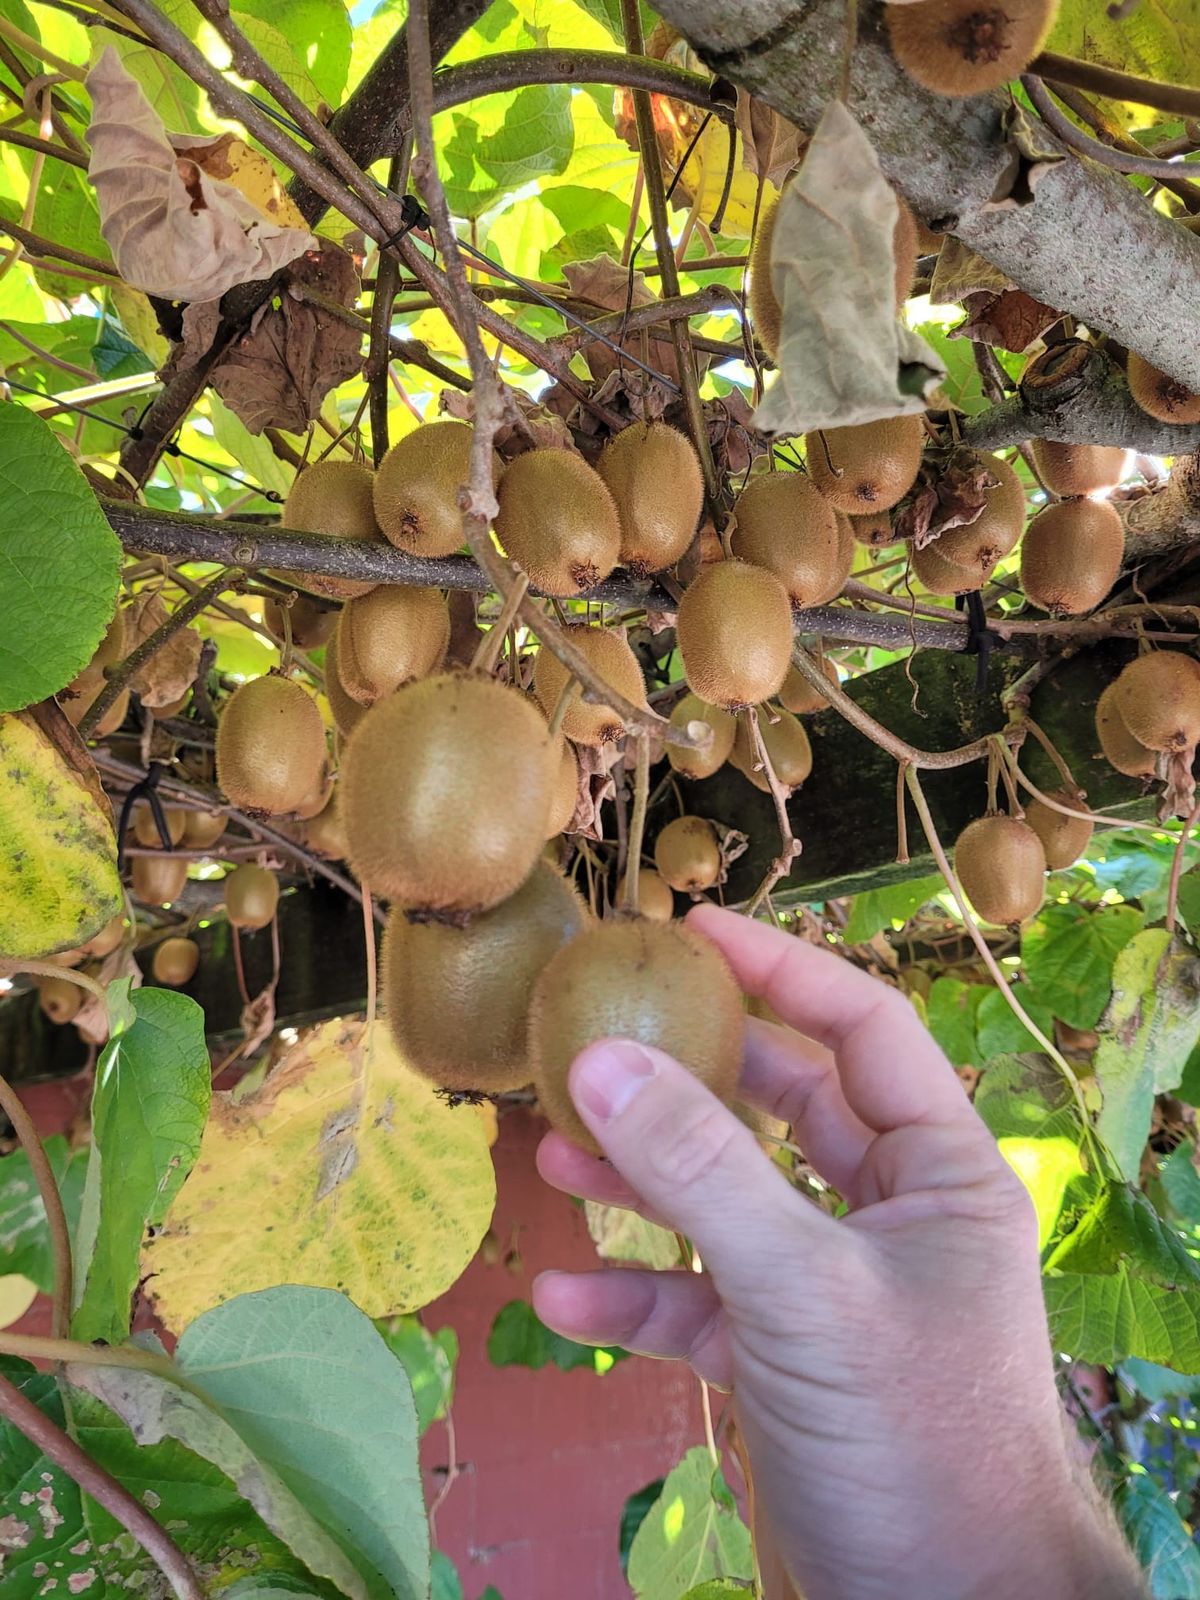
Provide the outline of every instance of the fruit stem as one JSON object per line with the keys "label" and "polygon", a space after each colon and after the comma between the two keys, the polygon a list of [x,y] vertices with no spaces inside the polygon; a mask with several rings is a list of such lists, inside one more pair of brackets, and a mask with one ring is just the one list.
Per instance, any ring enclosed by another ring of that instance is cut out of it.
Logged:
{"label": "fruit stem", "polygon": [[489,675],[494,671],[505,638],[516,617],[529,586],[528,576],[520,571],[505,598],[501,611],[493,624],[480,641],[470,663],[470,671]]}
{"label": "fruit stem", "polygon": [[582,687],[577,677],[569,675],[560,693],[548,726],[549,737],[553,740],[560,734],[566,714],[579,696]]}
{"label": "fruit stem", "polygon": [[10,961],[0,960],[0,976],[23,974],[37,977],[60,978],[75,983],[98,999],[102,1005],[106,1005],[106,989],[95,979],[75,969],[59,965],[49,961],[14,960]]}
{"label": "fruit stem", "polygon": [[1173,858],[1169,880],[1165,919],[1165,925],[1168,932],[1174,934],[1176,926],[1179,883],[1181,878],[1187,845],[1192,829],[1200,818],[1200,802],[1196,803],[1183,824]]}
{"label": "fruit stem", "polygon": [[896,784],[897,842],[896,864],[902,865],[910,863],[906,806],[905,800],[908,763],[902,760],[898,765]]}
{"label": "fruit stem", "polygon": [[621,908],[633,914],[639,911],[639,889],[640,865],[648,804],[649,782],[649,739],[646,733],[640,732],[633,735],[636,747],[636,755],[633,804],[629,830]]}
{"label": "fruit stem", "polygon": [[[1018,819],[1023,818],[1024,810],[1021,804],[1018,789],[1013,777],[1009,762],[1000,754],[996,762],[1003,781],[1007,797],[1009,814]],[[995,747],[1002,752],[1006,747],[1006,741],[1003,735],[994,735]]]}
{"label": "fruit stem", "polygon": [[1020,727],[1031,733],[1042,748],[1064,781],[1064,786],[1072,792],[1077,794],[1081,792],[1069,766],[1049,737],[1030,715],[1022,709],[1014,719]]}
{"label": "fruit stem", "polygon": [[788,791],[777,777],[769,757],[759,724],[757,707],[748,707],[745,712],[758,762],[761,766],[774,804],[781,843],[780,852],[759,885],[747,907],[746,914],[752,917],[764,901],[770,904],[770,894],[778,882],[789,875],[796,858],[801,852],[802,846],[793,833],[787,807]]}
{"label": "fruit stem", "polygon": [[1080,807],[1073,807],[1060,802],[1037,787],[1021,769],[1015,753],[1004,744],[1003,752],[1017,782],[1034,798],[1050,809],[1060,814],[1089,821],[1098,826],[1106,826],[1127,830],[1134,830],[1159,835],[1163,831],[1158,824],[1135,819],[1115,817]]}
{"label": "fruit stem", "polygon": [[54,1338],[63,1338],[69,1330],[73,1292],[73,1269],[70,1233],[55,1175],[33,1122],[16,1092],[4,1077],[0,1074],[0,1106],[11,1123],[30,1166],[45,1210],[53,1254],[53,1289],[51,1329]]}

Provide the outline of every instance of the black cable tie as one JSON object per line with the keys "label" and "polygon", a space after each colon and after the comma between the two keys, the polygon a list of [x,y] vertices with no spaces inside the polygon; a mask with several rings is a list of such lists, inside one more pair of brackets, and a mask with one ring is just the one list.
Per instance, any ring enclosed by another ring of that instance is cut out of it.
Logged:
{"label": "black cable tie", "polygon": [[133,808],[138,800],[144,798],[148,801],[164,848],[169,851],[174,850],[161,800],[157,793],[158,784],[167,771],[166,767],[156,761],[150,761],[145,776],[129,788],[122,806],[117,827],[117,864],[119,873],[124,871],[126,838],[129,822]]}
{"label": "black cable tie", "polygon": [[955,609],[965,614],[967,625],[967,640],[961,652],[978,656],[975,687],[977,695],[982,696],[987,692],[990,658],[994,649],[1003,645],[1002,637],[989,627],[981,594],[976,590],[968,594],[956,596]]}

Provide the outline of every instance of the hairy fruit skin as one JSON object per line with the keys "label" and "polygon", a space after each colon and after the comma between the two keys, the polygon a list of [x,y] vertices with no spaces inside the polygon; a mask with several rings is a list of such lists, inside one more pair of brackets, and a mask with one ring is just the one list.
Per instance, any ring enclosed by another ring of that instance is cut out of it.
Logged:
{"label": "hairy fruit skin", "polygon": [[186,811],[184,815],[184,823],[182,840],[187,848],[198,849],[207,849],[216,843],[226,831],[227,818],[223,812],[211,811]]}
{"label": "hairy fruit skin", "polygon": [[662,880],[674,890],[691,893],[700,893],[716,884],[720,876],[722,865],[720,846],[715,830],[707,819],[696,816],[684,816],[671,821],[656,837],[654,855],[656,869]]}
{"label": "hairy fruit skin", "polygon": [[[386,454],[374,479],[374,512],[385,539],[401,550],[433,558],[446,557],[463,547],[464,535],[458,492],[468,482],[473,429],[468,423],[447,419],[422,424],[399,440]],[[498,478],[498,463],[493,459],[493,478]]]}
{"label": "hairy fruit skin", "polygon": [[923,416],[895,417],[868,423],[828,429],[806,435],[805,452],[808,470],[818,489],[835,509],[852,516],[885,511],[894,506],[913,485],[921,462],[925,433]]}
{"label": "hairy fruit skin", "polygon": [[1033,460],[1043,484],[1054,493],[1063,496],[1089,495],[1116,487],[1125,476],[1130,458],[1129,452],[1122,448],[1034,439],[1031,443]]}
{"label": "hairy fruit skin", "polygon": [[245,864],[234,869],[224,881],[224,902],[228,920],[235,927],[256,930],[266,927],[275,916],[280,894],[279,880],[273,871],[254,864]]}
{"label": "hairy fruit skin", "polygon": [[[637,912],[644,919],[654,922],[670,922],[674,915],[674,896],[670,887],[656,870],[642,865],[639,870]],[[618,882],[614,902],[616,908],[622,907],[624,902],[625,875]]]}
{"label": "hairy fruit skin", "polygon": [[1022,72],[1037,55],[1053,23],[1058,0],[923,0],[918,4],[889,5],[884,9],[893,55],[909,76],[926,88],[951,98],[978,95],[998,88]]}
{"label": "hairy fruit skin", "polygon": [[981,920],[1001,927],[1022,923],[1040,909],[1044,895],[1045,853],[1040,837],[1026,821],[1005,815],[992,815],[975,820],[961,832],[955,846],[954,871],[969,902]]}
{"label": "hairy fruit skin", "polygon": [[[1026,811],[1026,821],[1042,841],[1048,870],[1056,871],[1068,869],[1084,854],[1092,838],[1095,824],[1085,818],[1068,816],[1035,798],[1030,803]],[[1074,790],[1060,788],[1046,793],[1048,798],[1078,810],[1084,807],[1083,797]]]}
{"label": "hairy fruit skin", "polygon": [[[808,681],[794,664],[789,666],[787,675],[778,696],[779,703],[787,711],[795,715],[815,714],[826,709],[831,703],[820,691]],[[836,686],[840,682],[836,665],[829,657],[821,657],[821,670],[830,683]]]}
{"label": "hairy fruit skin", "polygon": [[1134,352],[1130,352],[1127,360],[1126,375],[1131,395],[1140,408],[1152,417],[1164,423],[1182,425],[1200,423],[1200,396],[1163,372]]}
{"label": "hairy fruit skin", "polygon": [[367,707],[408,681],[426,675],[442,666],[450,636],[449,606],[440,590],[421,587],[380,586],[364,597],[347,602],[337,622],[333,645],[339,684],[352,699]]}
{"label": "hairy fruit skin", "polygon": [[690,691],[672,709],[670,720],[673,726],[686,730],[691,723],[701,723],[711,728],[713,736],[709,745],[703,749],[668,743],[666,749],[668,762],[674,771],[696,780],[712,776],[727,760],[733,748],[736,726],[734,717],[721,707],[709,705]]}
{"label": "hairy fruit skin", "polygon": [[221,713],[216,736],[216,771],[218,785],[232,803],[250,812],[276,817],[292,812],[318,789],[326,756],[325,733],[315,700],[296,682],[272,675],[243,682],[228,700]]}
{"label": "hairy fruit skin", "polygon": [[134,856],[130,867],[131,887],[133,897],[147,905],[168,905],[174,902],[182,892],[187,882],[188,863],[166,853],[153,856]]}
{"label": "hairy fruit skin", "polygon": [[187,984],[196,973],[201,953],[198,946],[192,939],[173,937],[165,940],[155,948],[151,969],[153,979],[156,984],[172,987],[180,987]]}
{"label": "hairy fruit skin", "polygon": [[684,592],[677,612],[677,638],[688,687],[703,700],[731,711],[764,701],[780,691],[790,663],[793,640],[792,612],[786,589],[775,575],[736,558],[708,565]]}
{"label": "hairy fruit skin", "polygon": [[692,542],[703,508],[704,486],[700,463],[692,444],[680,431],[663,422],[633,423],[614,436],[602,452],[595,467],[613,497],[620,523],[619,561],[635,576],[645,576],[673,565],[684,555]]}
{"label": "hairy fruit skin", "polygon": [[1095,718],[1097,735],[1104,756],[1115,770],[1127,776],[1149,779],[1156,775],[1157,753],[1136,739],[1129,731],[1120,712],[1117,701],[1117,685],[1115,681],[1103,691],[1097,704]]}
{"label": "hairy fruit skin", "polygon": [[968,569],[945,559],[940,553],[938,547],[943,542],[939,539],[921,548],[912,548],[910,554],[910,572],[932,595],[949,596],[977,592],[991,575],[992,568]]}
{"label": "hairy fruit skin", "polygon": [[980,571],[988,576],[998,562],[1015,549],[1024,527],[1026,505],[1023,485],[1014,470],[999,457],[980,453],[976,458],[995,482],[985,491],[985,503],[976,521],[949,529],[939,536],[933,547],[944,562],[971,572]]}
{"label": "hairy fruit skin", "polygon": [[620,554],[622,533],[616,502],[600,474],[572,449],[539,448],[517,457],[507,468],[499,488],[495,531],[506,553],[520,565],[536,588],[555,597],[573,597],[591,588],[612,573]]}
{"label": "hairy fruit skin", "polygon": [[82,987],[69,979],[52,977],[37,977],[36,984],[41,1012],[52,1022],[60,1025],[71,1021],[81,1009],[85,997]]}
{"label": "hairy fruit skin", "polygon": [[[344,539],[380,541],[381,537],[373,502],[374,475],[368,467],[350,462],[330,459],[304,469],[295,479],[282,511],[282,526],[301,532],[317,533]],[[367,593],[376,586],[373,582],[318,574],[302,574],[283,571],[279,576],[301,587],[335,598],[347,599]]]}
{"label": "hairy fruit skin", "polygon": [[782,582],[793,605],[801,608],[825,602],[833,583],[840,589],[841,543],[839,528],[833,509],[806,473],[775,471],[751,479],[734,504],[736,526],[729,545],[734,556],[773,573]]}
{"label": "hairy fruit skin", "polygon": [[[787,711],[772,714],[765,709],[759,713],[759,729],[772,770],[785,789],[791,791],[803,784],[811,774],[813,762],[812,748],[806,731],[795,715]],[[770,793],[770,786],[764,770],[759,770],[757,754],[746,717],[739,717],[731,762],[757,789]]]}
{"label": "hairy fruit skin", "polygon": [[[642,667],[621,630],[577,623],[567,630],[569,639],[585,657],[594,674],[621,697],[641,709],[647,705]],[[575,743],[597,747],[621,737],[625,730],[624,720],[612,706],[591,704],[578,693],[563,717],[561,728],[564,735]],[[533,693],[548,719],[552,718],[570,674],[553,652],[542,646],[534,661]]]}
{"label": "hairy fruit skin", "polygon": [[1131,661],[1116,680],[1113,702],[1128,732],[1142,744],[1155,751],[1178,753],[1195,746],[1200,738],[1200,663],[1179,650],[1157,650]]}
{"label": "hairy fruit skin", "polygon": [[546,824],[546,840],[555,838],[568,828],[574,816],[579,792],[579,760],[569,739],[561,738],[558,756],[551,755],[552,787],[550,807]]}
{"label": "hairy fruit skin", "polygon": [[1119,515],[1109,502],[1079,498],[1048,505],[1031,520],[1024,537],[1021,555],[1021,584],[1029,601],[1055,615],[1079,615],[1094,609],[1109,594],[1119,575],[1125,548],[1124,530]]}

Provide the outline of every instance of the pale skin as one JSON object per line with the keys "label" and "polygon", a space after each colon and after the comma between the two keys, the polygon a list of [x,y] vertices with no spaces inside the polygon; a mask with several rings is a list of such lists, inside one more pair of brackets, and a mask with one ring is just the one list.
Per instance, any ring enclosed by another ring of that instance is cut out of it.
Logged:
{"label": "pale skin", "polygon": [[689,926],[718,945],[746,993],[764,999],[789,1027],[750,1020],[739,1092],[746,1101],[789,1123],[812,1168],[847,1200],[850,1214],[837,1221],[792,1187],[742,1123],[670,1056],[613,1039],[589,1047],[572,1066],[571,1093],[607,1162],[550,1133],[537,1157],[543,1178],[571,1193],[631,1208],[690,1237],[706,1268],[703,1274],[623,1269],[541,1275],[533,1293],[542,1320],[570,1338],[688,1362],[702,1379],[732,1391],[762,1510],[780,1557],[806,1600],[1138,1600],[1146,1593],[1135,1563],[1081,1466],[1057,1397],[1039,1278],[1036,1220],[1028,1197],[968,1100],[955,1073],[902,995],[832,954],[743,917],[706,905],[689,914]]}

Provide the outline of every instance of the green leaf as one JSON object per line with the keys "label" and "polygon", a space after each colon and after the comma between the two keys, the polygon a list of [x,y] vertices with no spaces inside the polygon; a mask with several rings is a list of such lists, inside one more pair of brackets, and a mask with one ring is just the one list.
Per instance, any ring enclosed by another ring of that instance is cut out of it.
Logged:
{"label": "green leaf", "polygon": [[228,408],[216,393],[210,390],[207,399],[214,437],[239,469],[243,469],[248,480],[256,487],[274,491],[286,497],[295,475],[294,471],[281,462],[264,437],[252,435],[238,416]]}
{"label": "green leaf", "polygon": [[[622,10],[620,0],[576,0],[576,4],[593,19],[602,24],[618,43],[623,43],[624,37],[622,21]],[[648,38],[656,22],[656,14],[642,1],[640,8],[644,36]]]}
{"label": "green leaf", "polygon": [[[987,992],[979,1003],[976,1014],[977,1050],[985,1063],[999,1056],[1041,1050],[1041,1046],[1016,1015],[1002,993],[994,987]],[[1034,1023],[1048,1037],[1053,1038],[1053,1016],[1051,1011],[1030,994],[1028,984],[1014,985],[1014,994]]]}
{"label": "green leaf", "polygon": [[[1200,84],[1200,4],[1195,0],[1171,0],[1170,4],[1144,4],[1113,17],[1105,6],[1096,6],[1088,0],[1062,0],[1045,48],[1162,82]],[[1163,116],[1141,108],[1128,107],[1134,126],[1151,126]]]}
{"label": "green leaf", "polygon": [[317,93],[311,101],[314,110],[319,99],[331,107],[339,106],[347,85],[352,45],[352,23],[342,0],[240,0],[234,8],[234,17],[270,63],[306,101],[311,97],[299,86],[302,79]]}
{"label": "green leaf", "polygon": [[1200,868],[1193,867],[1181,877],[1178,887],[1178,910],[1189,930],[1195,932],[1200,931]]}
{"label": "green leaf", "polygon": [[1193,1227],[1200,1226],[1200,1175],[1194,1163],[1195,1145],[1194,1140],[1187,1140],[1179,1145],[1161,1166],[1159,1176],[1171,1209],[1181,1222]]}
{"label": "green leaf", "polygon": [[729,1600],[729,1597],[740,1597],[744,1600],[750,1591],[747,1585],[730,1580],[714,1580],[689,1591],[682,1600]]}
{"label": "green leaf", "polygon": [[1119,1374],[1124,1383],[1155,1404],[1169,1398],[1194,1395],[1200,1383],[1196,1376],[1179,1373],[1170,1368],[1136,1358],[1131,1358],[1120,1365]]}
{"label": "green leaf", "polygon": [[1072,902],[1048,905],[1026,929],[1022,939],[1022,967],[1024,978],[1040,1002],[1071,1027],[1088,1030],[1096,1025],[1108,1001],[1112,986],[1112,968],[1119,953],[1143,926],[1144,916],[1136,908],[1124,905],[1089,908]]}
{"label": "green leaf", "polygon": [[131,995],[135,1019],[132,1026],[109,1041],[98,1064],[92,1102],[93,1141],[89,1154],[81,1219],[76,1245],[79,1298],[71,1329],[76,1339],[118,1342],[128,1334],[131,1296],[139,1277],[139,1253],[146,1226],[160,1223],[196,1158],[211,1098],[211,1068],[205,1042],[203,1012],[190,997],[160,989],[142,988]]}
{"label": "green leaf", "polygon": [[463,1590],[460,1576],[453,1562],[442,1551],[433,1551],[432,1556],[431,1585],[430,1600],[463,1600]]}
{"label": "green leaf", "polygon": [[46,423],[18,404],[0,407],[0,606],[6,623],[0,641],[0,712],[15,710],[48,697],[66,685],[89,662],[115,611],[122,549],[87,482]]}
{"label": "green leaf", "polygon": [[1156,1600],[1200,1600],[1200,1551],[1169,1493],[1144,1472],[1138,1472],[1121,1481],[1113,1490],[1113,1505],[1125,1535],[1146,1576],[1149,1594]]}
{"label": "green leaf", "polygon": [[903,924],[921,907],[943,890],[944,884],[939,874],[860,893],[851,899],[849,916],[842,936],[848,944],[866,942],[881,930],[894,924]]}
{"label": "green leaf", "polygon": [[989,991],[986,985],[971,985],[953,978],[938,978],[933,982],[926,1000],[926,1023],[936,1041],[953,1065],[983,1065],[976,1034],[976,1018],[980,1005]]}
{"label": "green leaf", "polygon": [[[668,1476],[661,1493],[635,1535],[629,1557],[628,1580],[638,1600],[679,1600],[698,1585],[719,1578],[751,1578],[753,1570],[749,1529],[714,1493],[714,1466],[706,1449],[698,1448],[689,1451]],[[723,1497],[729,1492],[722,1482]]]}
{"label": "green leaf", "polygon": [[627,1574],[629,1554],[634,1538],[649,1512],[661,1494],[666,1480],[660,1477],[646,1485],[640,1490],[629,1496],[623,1507],[619,1529],[619,1553],[622,1571]]}
{"label": "green leaf", "polygon": [[[34,211],[33,230],[44,238],[62,242],[103,262],[111,263],[111,252],[101,232],[97,205],[86,174],[76,167],[53,161],[44,166]],[[46,292],[66,301],[76,297],[86,288],[78,277],[68,277],[49,266],[39,266],[35,270],[35,278]]]}
{"label": "green leaf", "polygon": [[[21,1274],[46,1294],[53,1288],[53,1258],[45,1209],[26,1155],[20,1147],[0,1161],[0,1275]],[[79,1216],[87,1152],[70,1148],[64,1136],[54,1135],[43,1143],[53,1171],[70,1228],[74,1231]]]}
{"label": "green leaf", "polygon": [[540,1369],[551,1363],[564,1372],[584,1367],[604,1374],[615,1362],[627,1357],[628,1352],[615,1347],[592,1347],[569,1340],[547,1328],[526,1301],[514,1300],[503,1307],[497,1315],[488,1338],[487,1350],[490,1361],[496,1366],[517,1365]]}
{"label": "green leaf", "polygon": [[565,85],[531,85],[515,91],[507,100],[503,119],[496,129],[489,129],[474,116],[452,115],[453,135],[442,143],[439,150],[448,167],[446,186],[455,214],[475,218],[492,207],[500,198],[536,178],[565,173],[574,148],[574,123],[571,111],[571,90]]}
{"label": "green leaf", "polygon": [[975,1107],[997,1141],[1000,1151],[1026,1186],[1034,1202],[1039,1222],[1039,1248],[1045,1248],[1054,1236],[1069,1188],[1085,1170],[1080,1150],[1082,1135],[1078,1112],[1069,1086],[1043,1055],[1001,1059],[992,1063],[982,1076],[975,1095]]}
{"label": "green leaf", "polygon": [[434,1334],[425,1329],[414,1313],[376,1324],[381,1337],[405,1369],[413,1392],[419,1431],[422,1435],[434,1421],[444,1416],[452,1398],[455,1367],[458,1355],[458,1338],[453,1328],[447,1326]]}
{"label": "green leaf", "polygon": [[1162,1221],[1147,1198],[1131,1185],[1111,1182],[1104,1185],[1103,1190],[1045,1264],[1047,1272],[1081,1273],[1092,1275],[1114,1275],[1127,1263],[1144,1279],[1167,1287],[1200,1285],[1200,1263],[1188,1252],[1178,1234]]}

